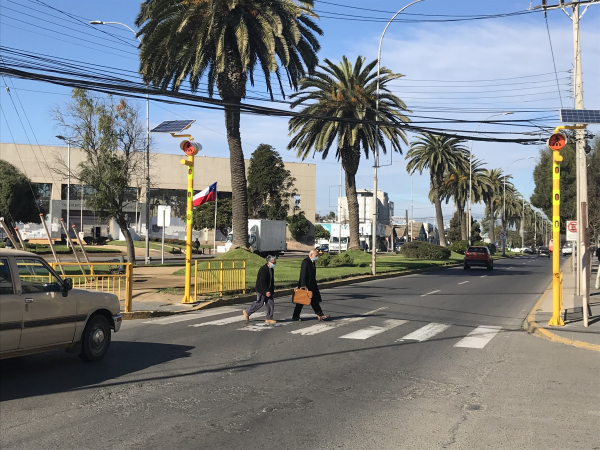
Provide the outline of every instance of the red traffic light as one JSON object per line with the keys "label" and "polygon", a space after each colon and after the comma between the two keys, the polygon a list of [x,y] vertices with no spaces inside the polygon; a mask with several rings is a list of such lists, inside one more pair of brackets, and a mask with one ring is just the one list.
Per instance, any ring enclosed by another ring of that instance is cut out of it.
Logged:
{"label": "red traffic light", "polygon": [[186,154],[190,156],[193,156],[197,154],[202,148],[200,144],[191,141],[185,140],[180,143],[180,147],[182,151]]}

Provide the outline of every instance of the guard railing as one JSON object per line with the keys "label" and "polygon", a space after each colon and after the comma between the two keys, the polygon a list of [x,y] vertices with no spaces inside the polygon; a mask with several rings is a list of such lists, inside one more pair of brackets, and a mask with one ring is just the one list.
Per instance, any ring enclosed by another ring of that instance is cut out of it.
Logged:
{"label": "guard railing", "polygon": [[226,292],[238,292],[245,293],[246,287],[246,260],[217,260],[202,262],[196,260],[194,268],[194,278],[195,282],[194,291],[194,301],[197,301],[197,296],[206,294],[217,293],[221,296]]}

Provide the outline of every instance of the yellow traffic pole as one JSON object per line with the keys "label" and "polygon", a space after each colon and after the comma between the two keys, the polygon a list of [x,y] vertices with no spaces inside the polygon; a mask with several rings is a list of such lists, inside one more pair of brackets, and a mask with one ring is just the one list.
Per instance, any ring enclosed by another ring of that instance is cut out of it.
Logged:
{"label": "yellow traffic pole", "polygon": [[552,181],[553,181],[552,201],[553,209],[553,262],[552,266],[553,270],[553,314],[548,324],[551,326],[565,326],[561,317],[562,303],[562,288],[560,268],[560,163],[563,159],[560,153],[560,149],[553,151]]}
{"label": "yellow traffic pole", "polygon": [[193,155],[189,155],[187,160],[183,159],[179,162],[187,166],[188,172],[187,206],[186,213],[186,245],[185,268],[185,292],[181,303],[194,303],[194,302],[191,296],[191,270],[192,248],[192,236],[193,214],[193,195],[194,157]]}

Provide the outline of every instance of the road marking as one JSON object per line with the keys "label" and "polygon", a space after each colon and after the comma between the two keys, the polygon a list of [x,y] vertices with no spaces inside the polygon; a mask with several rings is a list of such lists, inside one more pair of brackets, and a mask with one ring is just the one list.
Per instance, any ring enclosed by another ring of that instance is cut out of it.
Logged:
{"label": "road marking", "polygon": [[383,307],[372,311],[368,312],[356,317],[346,318],[326,323],[321,323],[305,328],[298,329],[290,332],[292,334],[297,334],[305,336],[310,336],[342,326],[346,325],[350,323],[362,320],[373,314],[382,310],[387,309],[387,307]]}
{"label": "road marking", "polygon": [[217,308],[195,313],[179,314],[163,318],[150,320],[142,323],[150,324],[163,325],[185,321],[198,319],[206,317],[234,312],[242,310],[238,308],[224,307],[226,308]]}
{"label": "road marking", "polygon": [[412,332],[407,335],[396,341],[397,342],[405,340],[415,340],[421,342],[425,341],[438,334],[450,327],[450,325],[437,323],[430,323]]}
{"label": "road marking", "polygon": [[345,339],[349,339],[364,340],[376,335],[392,329],[403,324],[408,322],[406,320],[388,319],[390,320],[385,320],[383,326],[371,326],[339,337]]}
{"label": "road marking", "polygon": [[[236,316],[204,323],[198,324],[188,325],[191,327],[198,327],[210,325],[216,325],[214,326],[224,325],[237,322],[244,321],[245,317],[241,314]],[[252,315],[253,318],[258,317],[263,317],[267,315],[264,311],[260,313],[256,313]]]}
{"label": "road marking", "polygon": [[458,285],[464,284],[469,282],[470,281],[466,281],[458,283]]}
{"label": "road marking", "polygon": [[471,348],[475,348],[480,349],[484,348],[487,343],[501,330],[501,326],[479,326],[464,338],[454,345],[454,347]]}
{"label": "road marking", "polygon": [[272,329],[276,327],[280,327],[288,325],[292,323],[292,322],[287,321],[289,322],[278,322],[275,324],[270,324],[264,323],[249,325],[246,326],[236,330],[241,331],[253,331],[258,332]]}
{"label": "road marking", "polygon": [[440,292],[440,290],[436,290],[422,295],[420,296],[422,297],[432,294],[439,292]]}
{"label": "road marking", "polygon": [[480,278],[483,278],[488,276],[486,275],[482,275],[484,276],[480,276]]}

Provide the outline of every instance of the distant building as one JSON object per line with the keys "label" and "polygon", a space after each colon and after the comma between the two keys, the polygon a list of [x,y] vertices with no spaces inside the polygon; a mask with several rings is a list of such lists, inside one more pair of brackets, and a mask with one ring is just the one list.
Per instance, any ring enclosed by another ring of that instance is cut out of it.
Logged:
{"label": "distant building", "polygon": [[[357,198],[359,206],[359,230],[360,240],[363,242],[372,235],[372,217],[374,206],[372,190],[362,189],[357,190]],[[392,217],[394,213],[394,203],[390,201],[386,192],[378,190],[376,199],[377,203],[377,228],[376,235],[382,237],[389,236],[391,229]],[[341,205],[341,223],[348,223],[349,218],[347,198],[343,197],[338,198],[338,212]]]}

